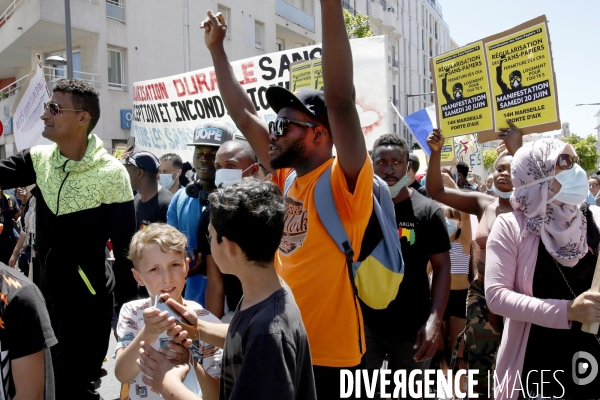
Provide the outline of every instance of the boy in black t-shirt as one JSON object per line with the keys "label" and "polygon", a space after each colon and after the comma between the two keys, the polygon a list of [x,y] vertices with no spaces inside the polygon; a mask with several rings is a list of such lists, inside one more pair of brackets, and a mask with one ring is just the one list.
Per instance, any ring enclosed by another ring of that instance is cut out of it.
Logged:
{"label": "boy in black t-shirt", "polygon": [[[307,337],[300,313],[289,287],[279,279],[274,267],[274,258],[283,234],[286,205],[279,189],[274,183],[248,178],[209,195],[211,222],[209,226],[209,238],[213,257],[222,272],[236,275],[241,282],[244,295],[227,330],[226,325],[198,321],[194,313],[169,298],[168,304],[198,329],[199,339],[224,349],[221,371],[219,399],[223,400],[247,398],[252,399],[291,399],[314,400],[316,396],[310,351]],[[184,391],[181,377],[186,368],[176,367],[164,356],[149,346],[143,345],[145,352],[141,354],[141,369],[152,381],[152,387],[162,393],[167,392],[175,394],[182,399],[196,399],[193,394]],[[188,334],[177,326],[168,335],[176,335],[173,341],[182,342]]]}
{"label": "boy in black t-shirt", "polygon": [[[450,290],[450,243],[444,215],[438,204],[406,186],[409,181],[407,172],[411,165],[409,161],[409,151],[405,140],[396,135],[388,134],[382,136],[375,142],[372,155],[375,173],[387,182],[394,205],[405,268],[405,273],[396,298],[384,310],[375,310],[361,303],[366,329],[367,350],[363,360],[366,369],[381,369],[386,353],[389,357],[389,368],[393,371],[404,369],[408,376],[413,369],[422,370],[428,368],[431,359],[436,351],[436,342]],[[365,235],[377,243],[381,237],[380,230],[369,231],[371,224]],[[430,292],[427,271],[427,262],[431,262],[433,270],[433,280]]]}
{"label": "boy in black t-shirt", "polygon": [[5,265],[0,263],[0,331],[0,347],[2,351],[0,359],[0,399],[37,399],[54,400],[54,378],[50,350],[57,342],[52,329],[43,297],[37,286],[21,273]]}

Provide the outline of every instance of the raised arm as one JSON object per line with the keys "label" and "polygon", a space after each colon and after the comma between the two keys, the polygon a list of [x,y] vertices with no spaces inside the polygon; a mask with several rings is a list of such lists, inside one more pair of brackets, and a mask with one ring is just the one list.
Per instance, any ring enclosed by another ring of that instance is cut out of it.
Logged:
{"label": "raised arm", "polygon": [[323,48],[322,65],[325,97],[332,137],[337,152],[337,156],[351,191],[356,182],[367,155],[367,150],[354,99],[353,72],[352,55],[343,17],[342,3],[338,0],[321,0],[322,21],[323,29]]}
{"label": "raised arm", "polygon": [[495,198],[483,193],[474,191],[464,192],[456,189],[444,188],[440,167],[441,155],[441,151],[444,141],[444,139],[439,130],[435,129],[427,138],[427,143],[431,149],[431,154],[426,179],[426,189],[431,198],[439,202],[463,212],[475,215],[480,219],[486,207]]}
{"label": "raised arm", "polygon": [[26,149],[14,155],[0,161],[0,187],[7,189],[19,187],[28,186],[36,182],[36,178],[32,160],[31,157],[30,150]]}
{"label": "raised arm", "polygon": [[224,49],[223,42],[227,32],[227,27],[222,19],[220,22],[210,9],[207,13],[208,17],[201,26],[205,31],[205,43],[211,54],[220,92],[226,108],[237,127],[247,139],[262,164],[273,173],[270,168],[268,127],[259,117],[253,104],[246,92],[237,80]]}

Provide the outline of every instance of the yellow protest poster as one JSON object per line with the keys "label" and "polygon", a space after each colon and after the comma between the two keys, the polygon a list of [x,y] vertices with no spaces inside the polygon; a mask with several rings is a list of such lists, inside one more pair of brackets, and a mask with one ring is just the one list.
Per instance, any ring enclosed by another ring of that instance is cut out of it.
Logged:
{"label": "yellow protest poster", "polygon": [[485,39],[486,57],[491,86],[493,111],[496,124],[496,129],[509,127],[505,119],[509,119],[525,133],[542,132],[554,129],[560,129],[560,122],[558,110],[555,78],[553,70],[550,44],[546,18],[542,16],[494,37]]}
{"label": "yellow protest poster", "polygon": [[431,64],[435,75],[434,82],[434,90],[436,94],[436,108],[438,123],[443,135],[447,137],[451,137],[485,131],[493,131],[494,126],[492,116],[489,82],[485,60],[484,47],[482,42],[477,42],[433,58]]}
{"label": "yellow protest poster", "polygon": [[290,84],[291,90],[293,92],[301,88],[307,87],[312,88],[313,86],[313,80],[312,63],[309,59],[309,61],[300,61],[292,64],[290,67],[291,85]]}
{"label": "yellow protest poster", "polygon": [[318,58],[320,59],[314,59],[312,63],[313,81],[313,86],[311,86],[315,89],[322,90],[324,89],[323,85],[322,70],[322,59]]}
{"label": "yellow protest poster", "polygon": [[446,137],[444,143],[442,147],[441,156],[441,162],[451,162],[454,158],[454,139],[450,137],[450,138]]}
{"label": "yellow protest poster", "polygon": [[113,155],[117,160],[121,160],[122,156],[127,148],[128,146],[125,144],[116,144],[118,145],[114,148]]}

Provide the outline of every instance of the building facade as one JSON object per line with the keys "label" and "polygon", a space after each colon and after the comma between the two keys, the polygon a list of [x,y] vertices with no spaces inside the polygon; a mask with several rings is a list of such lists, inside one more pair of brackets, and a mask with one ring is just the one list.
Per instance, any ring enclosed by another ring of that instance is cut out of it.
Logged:
{"label": "building facade", "polygon": [[[121,111],[132,109],[132,82],[167,76],[211,66],[212,60],[204,44],[204,33],[199,27],[209,9],[223,13],[229,28],[225,47],[231,61],[282,50],[316,44],[321,41],[320,6],[319,0],[183,0],[177,3],[160,0],[70,0],[73,58],[74,76],[92,82],[101,94],[101,118],[94,132],[103,139],[105,148],[110,152],[119,143],[126,142],[130,135],[130,130],[122,128]],[[8,126],[12,107],[20,86],[37,61],[38,55],[42,61],[51,56],[60,56],[66,59],[64,0],[0,0],[0,107],[0,120]],[[0,136],[0,159],[15,153],[14,138],[10,133]],[[44,71],[51,91],[53,80],[65,76],[65,67],[44,65]]]}
{"label": "building facade", "polygon": [[[77,78],[88,80],[100,91],[102,116],[94,132],[101,137],[108,152],[129,138],[127,115],[121,111],[132,109],[132,82],[167,76],[211,66],[212,60],[204,44],[203,32],[199,27],[209,9],[223,13],[229,28],[225,47],[231,61],[273,52],[321,43],[320,0],[183,0],[177,3],[160,0],[70,0],[73,56],[71,62]],[[388,57],[390,86],[386,95],[401,114],[406,115],[432,104],[432,76],[429,70],[429,58],[457,47],[450,38],[448,27],[442,17],[442,7],[436,0],[342,0],[344,8],[370,16],[372,31],[377,35],[388,34]],[[0,120],[9,127],[10,113],[20,86],[39,58],[43,61],[53,55],[66,59],[64,0],[0,0]],[[389,132],[401,133],[412,145],[412,139],[390,105]],[[15,153],[14,139],[7,128],[8,134],[0,136],[0,159]],[[43,65],[50,90],[54,80],[65,76],[65,66]]]}

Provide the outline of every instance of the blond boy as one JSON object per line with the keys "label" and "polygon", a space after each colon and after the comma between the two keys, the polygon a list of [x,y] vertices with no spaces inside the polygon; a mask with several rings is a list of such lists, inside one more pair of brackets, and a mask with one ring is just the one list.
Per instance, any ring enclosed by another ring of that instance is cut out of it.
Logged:
{"label": "blond boy", "polygon": [[[161,399],[161,395],[147,383],[136,361],[139,356],[140,344],[144,342],[151,345],[169,358],[173,363],[186,365],[192,361],[194,372],[189,371],[183,383],[198,395],[204,393],[204,399],[218,398],[218,378],[220,374],[222,351],[206,343],[200,342],[202,357],[201,365],[190,357],[189,350],[171,341],[166,331],[175,327],[175,319],[166,311],[161,311],[155,307],[156,297],[166,294],[179,303],[193,309],[200,319],[211,322],[219,323],[220,321],[197,303],[184,300],[182,295],[188,270],[189,261],[185,255],[187,240],[185,236],[169,225],[155,223],[149,225],[147,229],[137,232],[132,239],[129,250],[129,258],[134,264],[132,271],[135,279],[140,286],[145,286],[151,298],[132,301],[124,304],[121,310],[117,327],[118,342],[116,353],[115,375],[120,382],[130,384],[129,399]],[[200,392],[199,382],[202,388]]]}

